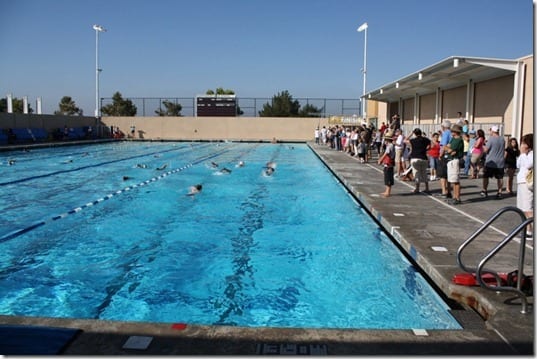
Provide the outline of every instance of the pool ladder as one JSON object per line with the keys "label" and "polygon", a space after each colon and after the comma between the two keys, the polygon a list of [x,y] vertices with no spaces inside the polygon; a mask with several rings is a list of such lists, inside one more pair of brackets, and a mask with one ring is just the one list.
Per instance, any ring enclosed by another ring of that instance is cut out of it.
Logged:
{"label": "pool ladder", "polygon": [[[526,230],[527,226],[533,223],[533,217],[527,219],[523,211],[516,207],[509,206],[500,209],[495,213],[463,243],[462,243],[457,252],[457,263],[463,270],[469,273],[474,273],[477,281],[481,287],[498,292],[510,292],[514,293],[521,299],[522,305],[521,313],[528,313],[528,295],[522,291],[522,286],[524,278],[524,266],[526,239]],[[466,266],[462,261],[462,251],[498,218],[508,212],[514,212],[520,215],[521,221],[513,230],[484,257],[481,260],[478,265],[474,268]],[[518,235],[520,239],[516,287],[502,285],[502,280],[497,272],[485,269],[485,264],[500,251],[503,247]],[[493,275],[496,281],[496,286],[489,285],[481,278],[484,273]]]}

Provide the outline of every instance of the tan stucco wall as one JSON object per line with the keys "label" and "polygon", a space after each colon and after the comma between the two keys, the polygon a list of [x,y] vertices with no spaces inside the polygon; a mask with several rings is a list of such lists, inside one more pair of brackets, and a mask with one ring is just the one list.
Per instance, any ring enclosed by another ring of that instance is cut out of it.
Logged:
{"label": "tan stucco wall", "polygon": [[464,86],[459,87],[442,91],[443,95],[442,102],[442,109],[440,114],[442,119],[448,119],[452,121],[457,119],[457,112],[461,112],[464,114],[466,110],[466,93],[468,87]]}
{"label": "tan stucco wall", "polygon": [[435,93],[427,95],[420,96],[420,104],[419,119],[420,123],[434,123],[435,118],[436,102],[436,94]]}
{"label": "tan stucco wall", "polygon": [[103,117],[100,123],[93,117],[47,115],[14,114],[0,113],[0,129],[15,128],[43,128],[50,132],[58,128],[63,129],[64,126],[73,127],[93,126],[96,134],[109,133],[110,126],[118,127],[126,135],[130,134],[131,124],[136,126],[135,137],[149,139],[202,140],[234,140],[257,141],[269,141],[275,138],[281,141],[311,141],[314,137],[314,131],[316,127],[328,126],[328,118],[278,118],[256,117]]}
{"label": "tan stucco wall", "polygon": [[481,82],[475,84],[475,93],[474,122],[477,123],[503,122],[507,126],[511,127],[512,113],[512,106],[514,79],[514,75],[511,75]]}
{"label": "tan stucco wall", "polygon": [[409,124],[414,123],[414,98],[410,98],[403,101],[403,113],[401,114],[402,122],[402,123]]}
{"label": "tan stucco wall", "polygon": [[280,141],[311,141],[314,137],[314,131],[316,127],[328,126],[328,118],[279,118],[257,117],[105,117],[101,120],[105,126],[116,126],[126,134],[130,134],[130,126],[135,125],[135,138],[156,139],[208,140],[220,140],[269,141],[275,138]]}

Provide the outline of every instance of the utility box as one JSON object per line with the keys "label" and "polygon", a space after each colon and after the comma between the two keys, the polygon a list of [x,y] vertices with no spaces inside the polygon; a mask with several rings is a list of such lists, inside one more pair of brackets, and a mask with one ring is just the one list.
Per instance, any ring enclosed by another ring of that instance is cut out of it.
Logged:
{"label": "utility box", "polygon": [[230,117],[237,116],[237,101],[235,95],[197,95],[196,98],[196,116],[226,116]]}

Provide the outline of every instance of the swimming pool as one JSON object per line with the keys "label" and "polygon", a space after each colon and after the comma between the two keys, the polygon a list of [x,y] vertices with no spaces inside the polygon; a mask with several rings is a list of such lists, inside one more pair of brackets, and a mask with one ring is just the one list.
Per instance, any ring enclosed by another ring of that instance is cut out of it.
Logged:
{"label": "swimming pool", "polygon": [[[0,207],[3,215],[0,221],[0,314],[136,321],[270,327],[384,329],[461,329],[449,312],[448,307],[379,227],[338,182],[305,144],[126,142],[115,143],[75,147],[63,147],[1,154]],[[278,167],[272,176],[262,175],[266,161],[275,161]],[[195,196],[186,196],[190,185],[203,183],[203,190]],[[232,171],[222,175],[218,170],[225,166]],[[216,169],[209,166],[212,160],[220,165]],[[245,167],[234,167],[241,160],[245,162]],[[8,159],[16,159],[9,167]]]}

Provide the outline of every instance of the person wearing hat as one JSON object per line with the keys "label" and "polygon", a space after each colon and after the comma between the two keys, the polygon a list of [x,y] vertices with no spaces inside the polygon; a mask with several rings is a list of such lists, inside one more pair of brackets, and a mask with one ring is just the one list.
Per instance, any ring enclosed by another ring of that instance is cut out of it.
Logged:
{"label": "person wearing hat", "polygon": [[379,195],[385,198],[390,197],[391,193],[391,188],[394,184],[394,175],[395,155],[395,151],[393,143],[393,130],[388,130],[384,135],[385,146],[385,150],[378,160],[378,165],[382,164],[383,168],[385,191]]}
{"label": "person wearing hat", "polygon": [[483,197],[488,197],[487,188],[488,190],[489,178],[493,177],[497,179],[497,193],[496,198],[501,199],[502,195],[505,160],[505,139],[499,135],[499,126],[493,125],[490,129],[490,135],[484,148],[485,160],[482,188],[480,195]]}
{"label": "person wearing hat", "polygon": [[447,155],[445,152],[445,148],[449,143],[452,137],[450,129],[451,125],[450,121],[446,119],[442,122],[441,127],[440,150],[440,154],[438,166],[437,171],[437,175],[440,180],[440,186],[442,191],[441,196],[445,198],[451,198],[451,195],[447,179]]}
{"label": "person wearing hat", "polygon": [[464,144],[461,135],[462,127],[456,124],[451,126],[451,131],[452,137],[448,145],[444,146],[444,155],[447,162],[447,193],[450,193],[450,185],[453,185],[453,190],[452,199],[448,199],[450,204],[457,205],[461,203],[460,194],[460,159],[463,158],[464,152]]}

